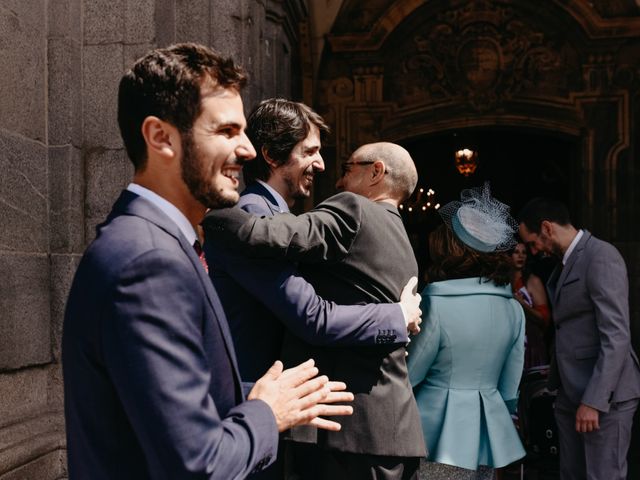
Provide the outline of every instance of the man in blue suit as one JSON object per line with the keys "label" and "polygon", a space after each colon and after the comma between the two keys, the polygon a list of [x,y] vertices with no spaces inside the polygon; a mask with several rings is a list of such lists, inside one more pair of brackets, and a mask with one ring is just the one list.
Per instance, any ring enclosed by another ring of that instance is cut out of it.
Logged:
{"label": "man in blue suit", "polygon": [[125,74],[120,83],[118,119],[125,147],[135,169],[133,182],[123,192],[82,258],[69,296],[63,332],[63,360],[69,479],[240,479],[269,465],[276,456],[278,432],[299,424],[311,424],[336,431],[339,425],[318,416],[350,413],[351,408],[326,404],[351,400],[343,385],[318,376],[312,360],[284,372],[277,361],[244,398],[232,343],[223,310],[198,255],[199,245],[195,229],[207,209],[236,204],[238,179],[242,163],[256,155],[247,137],[240,93],[246,75],[233,62],[200,45],[182,44],[150,52]]}
{"label": "man in blue suit", "polygon": [[[233,252],[218,242],[215,235],[207,236],[205,251],[211,266],[210,275],[219,294],[229,322],[243,380],[255,381],[280,356],[286,331],[312,345],[333,347],[358,346],[372,346],[382,343],[407,344],[407,327],[418,331],[420,296],[412,293],[416,281],[410,282],[402,293],[400,302],[359,305],[337,305],[318,296],[313,286],[299,274],[294,263],[281,259],[255,259]],[[261,101],[248,117],[247,134],[257,149],[257,158],[243,167],[244,178],[248,185],[241,196],[238,207],[254,215],[271,216],[288,212],[297,200],[309,197],[315,174],[325,171],[321,151],[321,136],[329,130],[322,118],[305,104],[280,98]],[[283,478],[281,456],[280,461],[251,478],[257,480]]]}

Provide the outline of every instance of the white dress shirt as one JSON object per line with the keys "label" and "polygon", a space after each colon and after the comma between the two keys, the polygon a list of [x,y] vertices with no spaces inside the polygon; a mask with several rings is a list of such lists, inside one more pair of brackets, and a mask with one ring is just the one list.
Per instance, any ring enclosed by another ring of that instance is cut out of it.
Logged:
{"label": "white dress shirt", "polygon": [[173,221],[179,228],[190,245],[194,245],[197,238],[197,235],[193,227],[187,218],[178,208],[168,201],[154,192],[135,183],[131,183],[127,186],[127,190],[140,196],[146,199],[155,205]]}

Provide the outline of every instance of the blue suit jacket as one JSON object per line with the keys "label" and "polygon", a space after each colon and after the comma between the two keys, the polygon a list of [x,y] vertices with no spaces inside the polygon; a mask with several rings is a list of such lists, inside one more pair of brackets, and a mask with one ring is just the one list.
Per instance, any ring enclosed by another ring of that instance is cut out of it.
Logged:
{"label": "blue suit jacket", "polygon": [[67,305],[63,336],[63,360],[69,479],[239,479],[269,464],[277,449],[278,435],[274,417],[268,405],[261,401],[244,401],[232,342],[219,300],[196,254],[174,223],[149,201],[125,190],[105,223],[98,227],[97,238],[87,249],[76,274]]}
{"label": "blue suit jacket", "polygon": [[[205,218],[206,243],[204,248],[209,267],[209,273],[223,304],[231,329],[243,380],[255,381],[280,357],[285,327],[295,336],[313,345],[343,346],[348,345],[375,345],[381,335],[387,338],[393,338],[395,344],[406,344],[408,338],[401,310],[398,304],[340,305],[320,298],[312,285],[298,274],[295,264],[282,259],[256,259],[231,251],[218,242],[215,228],[209,228],[209,224]],[[265,187],[258,183],[253,183],[243,191],[238,207],[252,214],[270,217],[280,212],[275,199]]]}

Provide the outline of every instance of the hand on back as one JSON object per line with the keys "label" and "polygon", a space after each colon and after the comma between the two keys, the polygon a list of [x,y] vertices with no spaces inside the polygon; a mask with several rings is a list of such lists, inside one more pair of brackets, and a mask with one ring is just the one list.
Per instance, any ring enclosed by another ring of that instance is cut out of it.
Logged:
{"label": "hand on back", "polygon": [[407,328],[410,333],[415,335],[420,332],[421,316],[422,312],[420,308],[421,299],[421,295],[413,292],[417,284],[417,277],[412,277],[405,286],[402,291],[400,299],[400,303],[406,315],[405,319]]}

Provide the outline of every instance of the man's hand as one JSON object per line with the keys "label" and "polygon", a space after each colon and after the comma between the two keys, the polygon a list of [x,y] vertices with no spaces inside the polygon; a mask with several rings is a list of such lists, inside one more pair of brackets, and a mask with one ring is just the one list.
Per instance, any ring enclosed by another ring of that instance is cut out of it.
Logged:
{"label": "man's hand", "polygon": [[400,301],[401,306],[405,315],[405,320],[408,331],[414,335],[420,332],[420,328],[419,326],[422,321],[420,317],[422,313],[420,309],[421,297],[420,295],[414,292],[418,282],[417,277],[412,277],[404,287],[401,294]]}
{"label": "man's hand", "polygon": [[318,372],[313,360],[309,360],[297,366],[283,371],[283,363],[277,360],[263,377],[258,380],[248,396],[249,400],[258,399],[262,400],[270,406],[274,414],[279,431],[281,432],[297,425],[309,424],[325,430],[339,431],[341,427],[339,423],[321,418],[319,416],[329,416],[350,415],[354,412],[351,406],[335,405],[327,405],[338,402],[349,402],[354,400],[353,393],[345,392],[346,386],[343,382],[330,382],[326,376],[317,376]]}
{"label": "man's hand", "polygon": [[586,433],[594,431],[599,429],[599,411],[593,408],[583,404],[581,404],[577,410],[576,415],[576,431],[579,433]]}

